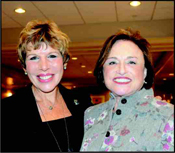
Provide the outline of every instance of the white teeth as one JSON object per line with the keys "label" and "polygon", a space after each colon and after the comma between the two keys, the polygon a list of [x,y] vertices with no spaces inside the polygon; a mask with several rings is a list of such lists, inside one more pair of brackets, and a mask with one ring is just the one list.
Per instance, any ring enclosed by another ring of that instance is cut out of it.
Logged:
{"label": "white teeth", "polygon": [[39,78],[44,80],[48,79],[52,77],[52,75],[48,75],[50,76],[41,76],[43,77],[40,76]]}
{"label": "white teeth", "polygon": [[130,80],[126,79],[116,79],[113,81],[120,82],[130,82]]}

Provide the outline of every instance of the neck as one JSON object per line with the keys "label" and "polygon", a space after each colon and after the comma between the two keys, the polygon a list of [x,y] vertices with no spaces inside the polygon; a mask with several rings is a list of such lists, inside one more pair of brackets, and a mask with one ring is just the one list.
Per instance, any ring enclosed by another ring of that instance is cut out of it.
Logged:
{"label": "neck", "polygon": [[42,92],[40,89],[36,88],[33,84],[32,89],[33,93],[35,98],[37,102],[40,102],[47,103],[48,101],[53,104],[57,101],[58,101],[59,98],[61,94],[59,91],[59,88],[57,87],[52,91],[48,93]]}
{"label": "neck", "polygon": [[118,104],[119,101],[121,97],[120,96],[116,96],[116,101],[113,111],[114,113],[116,111]]}

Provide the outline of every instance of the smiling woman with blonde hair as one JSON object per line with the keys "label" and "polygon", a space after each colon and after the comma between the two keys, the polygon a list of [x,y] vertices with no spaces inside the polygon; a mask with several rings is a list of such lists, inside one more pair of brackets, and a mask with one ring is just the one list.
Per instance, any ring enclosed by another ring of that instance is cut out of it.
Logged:
{"label": "smiling woman with blonde hair", "polygon": [[69,57],[68,47],[70,41],[67,35],[59,30],[55,22],[51,21],[43,21],[35,20],[29,22],[23,30],[21,31],[18,46],[18,55],[21,63],[26,75],[27,75],[32,83],[24,88],[20,89],[12,96],[2,100],[2,133],[1,138],[2,142],[1,145],[2,151],[17,152],[21,151],[24,152],[38,152],[46,152],[79,151],[83,136],[83,115],[86,108],[91,105],[91,100],[89,95],[81,92],[70,91],[60,84],[64,71],[66,68]]}

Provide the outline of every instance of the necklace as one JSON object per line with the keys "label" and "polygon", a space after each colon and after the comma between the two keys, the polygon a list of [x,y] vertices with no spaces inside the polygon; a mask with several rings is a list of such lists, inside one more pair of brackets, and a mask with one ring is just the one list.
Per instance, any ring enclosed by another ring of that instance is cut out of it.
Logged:
{"label": "necklace", "polygon": [[[49,110],[53,110],[53,109],[56,104],[56,101],[53,105],[52,103],[52,107],[50,104],[49,108],[48,106]],[[63,107],[62,108],[63,110]]]}
{"label": "necklace", "polygon": [[54,105],[53,106],[49,106],[49,110],[52,110]]}
{"label": "necklace", "polygon": [[[55,136],[53,131],[50,125],[49,126],[49,122],[45,119],[47,118],[45,117],[43,112],[38,103],[38,106],[43,116],[46,121],[46,123],[55,141],[60,152],[62,152],[61,148],[60,147],[57,138],[56,140],[56,136]],[[63,112],[64,116],[64,119],[63,117],[65,126],[67,139],[68,148],[68,152],[71,152],[69,141],[69,136],[68,132],[67,123],[65,117],[65,113],[63,107],[63,106],[61,103]]]}
{"label": "necklace", "polygon": [[49,108],[48,106],[49,110],[53,110],[53,109],[56,104],[55,102],[53,105],[52,103],[52,107],[50,104]]}
{"label": "necklace", "polygon": [[[49,110],[53,110],[54,106],[58,103],[52,103],[54,104],[50,104],[49,108],[48,105],[44,107],[48,107]],[[34,94],[38,93],[34,86],[32,86],[32,90]],[[60,94],[57,96],[60,97]],[[51,102],[50,101],[50,103],[51,103]],[[44,116],[44,115],[43,114],[43,116]]]}

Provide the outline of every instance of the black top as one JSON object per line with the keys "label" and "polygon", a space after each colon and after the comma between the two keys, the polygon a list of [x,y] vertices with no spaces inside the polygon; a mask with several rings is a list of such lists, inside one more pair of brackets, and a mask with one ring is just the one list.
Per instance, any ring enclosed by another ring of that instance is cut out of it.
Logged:
{"label": "black top", "polygon": [[[5,151],[12,152],[16,151],[29,152],[37,151],[44,152],[58,152],[60,151],[48,126],[46,122],[42,122],[39,114],[34,96],[31,89],[31,84],[25,88],[19,90],[17,93],[10,97],[6,98],[2,100],[1,109],[2,114],[1,117],[2,122],[1,137],[1,151]],[[92,105],[91,100],[89,94],[82,93],[69,90],[65,88],[61,85],[59,85],[59,89],[66,103],[68,108],[73,116],[67,117],[66,120],[68,130],[70,147],[71,151],[79,151],[81,144],[83,136],[84,129],[83,125],[84,117],[84,112],[86,108]],[[57,119],[59,120],[50,121],[48,122],[55,136],[62,151],[68,152],[68,143],[64,119]]]}

